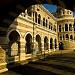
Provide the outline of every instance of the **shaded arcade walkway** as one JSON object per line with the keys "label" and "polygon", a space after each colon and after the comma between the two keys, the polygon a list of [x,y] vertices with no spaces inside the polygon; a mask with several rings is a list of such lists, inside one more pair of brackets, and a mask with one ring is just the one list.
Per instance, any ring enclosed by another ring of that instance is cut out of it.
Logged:
{"label": "shaded arcade walkway", "polygon": [[7,72],[0,75],[10,75],[10,71],[11,73],[11,75],[42,75],[40,74],[47,75],[75,75],[75,52],[74,51],[70,51],[66,50],[68,51],[63,51],[61,56],[61,52],[59,51],[52,53],[44,59],[39,60],[35,62],[30,62],[30,63],[26,65],[20,66],[14,68],[8,69],[11,70]]}

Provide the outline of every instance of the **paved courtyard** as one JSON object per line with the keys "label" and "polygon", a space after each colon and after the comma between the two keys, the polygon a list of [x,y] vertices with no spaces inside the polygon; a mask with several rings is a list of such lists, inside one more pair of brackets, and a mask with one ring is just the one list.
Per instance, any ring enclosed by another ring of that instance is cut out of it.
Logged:
{"label": "paved courtyard", "polygon": [[24,65],[9,69],[9,71],[1,74],[0,75],[75,75],[75,52],[70,50],[71,51],[65,50],[67,51],[63,50],[65,51],[60,52],[62,51],[57,51],[52,53],[44,59],[39,59],[39,60],[34,62],[30,62],[29,64]]}

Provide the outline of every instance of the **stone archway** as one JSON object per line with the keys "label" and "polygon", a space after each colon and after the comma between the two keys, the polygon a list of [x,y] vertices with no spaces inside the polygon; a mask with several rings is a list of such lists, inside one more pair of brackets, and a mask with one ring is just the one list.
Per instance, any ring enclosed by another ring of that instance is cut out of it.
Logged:
{"label": "stone archway", "polygon": [[32,38],[31,34],[28,33],[26,36],[25,41],[26,39],[26,43],[25,48],[26,54],[31,54],[32,52]]}
{"label": "stone archway", "polygon": [[20,37],[19,33],[15,30],[13,31],[9,34],[9,42],[10,40],[9,45],[9,56],[14,56],[19,55],[19,50],[20,52],[19,48],[20,50]]}
{"label": "stone archway", "polygon": [[50,42],[50,49],[53,49],[53,39],[51,37]]}
{"label": "stone archway", "polygon": [[48,39],[45,35],[44,42],[44,50],[48,50]]}
{"label": "stone archway", "polygon": [[36,35],[36,45],[35,43],[37,53],[40,53],[41,51],[41,39],[40,35]]}
{"label": "stone archway", "polygon": [[59,50],[64,50],[64,43],[60,42],[59,45]]}
{"label": "stone archway", "polygon": [[55,39],[54,41],[55,45],[55,50],[57,47],[57,40]]}

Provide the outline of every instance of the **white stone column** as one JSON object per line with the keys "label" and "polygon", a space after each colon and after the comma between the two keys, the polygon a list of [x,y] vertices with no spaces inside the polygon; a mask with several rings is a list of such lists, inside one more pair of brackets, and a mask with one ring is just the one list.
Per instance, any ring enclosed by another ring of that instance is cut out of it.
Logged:
{"label": "white stone column", "polygon": [[56,50],[59,50],[59,43],[57,38],[56,44],[57,42],[57,46]]}
{"label": "white stone column", "polygon": [[48,42],[48,46],[49,54],[51,52],[50,47],[50,39]]}
{"label": "white stone column", "polygon": [[33,37],[33,41],[32,39],[33,46],[32,51],[33,49],[32,53],[32,57],[35,58],[36,58],[37,53],[36,46],[36,35],[34,33]]}
{"label": "white stone column", "polygon": [[55,51],[55,41],[53,39],[53,51]]}
{"label": "white stone column", "polygon": [[20,61],[26,60],[25,55],[26,55],[25,50],[25,45],[26,43],[24,39],[22,37],[20,40],[20,54],[19,52],[20,56]]}
{"label": "white stone column", "polygon": [[42,37],[41,42],[41,46],[42,54],[44,54],[44,39]]}

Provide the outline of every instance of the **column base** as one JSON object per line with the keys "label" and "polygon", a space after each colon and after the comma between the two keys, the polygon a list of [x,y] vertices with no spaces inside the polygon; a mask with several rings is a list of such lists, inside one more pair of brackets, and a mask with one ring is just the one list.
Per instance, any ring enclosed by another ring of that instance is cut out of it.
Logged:
{"label": "column base", "polygon": [[0,73],[2,73],[8,71],[8,69],[6,67],[7,63],[5,62],[1,63],[0,64]]}
{"label": "column base", "polygon": [[26,60],[25,55],[25,53],[21,53],[20,56],[20,61]]}

